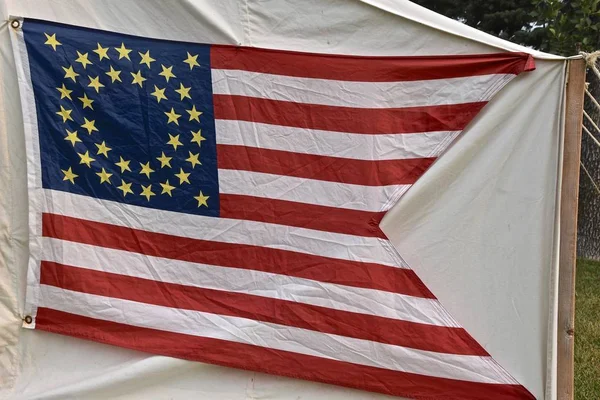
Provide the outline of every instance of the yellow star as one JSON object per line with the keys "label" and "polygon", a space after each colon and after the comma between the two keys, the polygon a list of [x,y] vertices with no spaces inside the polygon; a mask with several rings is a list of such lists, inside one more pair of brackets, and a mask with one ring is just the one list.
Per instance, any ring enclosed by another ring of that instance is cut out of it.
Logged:
{"label": "yellow star", "polygon": [[200,65],[197,61],[198,55],[196,55],[192,56],[188,51],[187,53],[187,57],[185,61],[184,59],[184,63],[186,63],[190,66],[190,70],[192,70],[194,66],[200,66]]}
{"label": "yellow star", "polygon": [[54,49],[52,50],[56,51],[56,46],[61,45],[62,45],[56,38],[56,34],[49,35],[46,33],[44,33],[47,39],[45,43],[44,44],[49,45]]}
{"label": "yellow star", "polygon": [[183,146],[179,139],[179,134],[175,136],[174,136],[169,133],[170,140],[166,143],[172,145],[175,151],[176,151],[177,147],[179,146]]}
{"label": "yellow star", "polygon": [[120,75],[121,71],[122,70],[114,70],[113,66],[111,64],[110,69],[110,71],[105,73],[107,75],[111,78],[111,83],[113,83],[116,81],[122,82],[119,75]]}
{"label": "yellow star", "polygon": [[193,105],[192,109],[186,111],[189,115],[189,121],[195,120],[198,122],[200,122],[199,118],[203,113],[196,110],[195,105]]}
{"label": "yellow star", "polygon": [[156,60],[151,57],[149,51],[148,51],[145,53],[138,52],[141,57],[140,65],[141,64],[146,64],[148,68],[151,68],[150,63],[156,61]]}
{"label": "yellow star", "polygon": [[198,207],[203,206],[204,206],[208,207],[207,200],[208,200],[210,196],[207,196],[203,195],[202,191],[200,191],[199,195],[194,197],[198,202]]}
{"label": "yellow star", "polygon": [[151,93],[151,95],[156,97],[157,103],[160,103],[160,100],[163,99],[168,100],[164,93],[166,89],[167,88],[159,89],[155,84],[154,87],[155,91]]}
{"label": "yellow star", "polygon": [[108,182],[110,185],[110,177],[114,174],[110,173],[107,173],[103,167],[100,173],[96,173],[100,178],[100,183]]}
{"label": "yellow star", "polygon": [[75,146],[75,143],[80,142],[82,141],[78,138],[78,134],[76,130],[72,132],[66,129],[67,135],[65,138],[65,140],[70,141],[73,147]]}
{"label": "yellow star", "polygon": [[185,173],[182,168],[180,168],[180,172],[177,174],[174,175],[179,178],[180,182],[178,183],[183,184],[184,182],[190,184],[189,177],[190,173]]}
{"label": "yellow star", "polygon": [[95,126],[95,120],[91,120],[91,121],[84,117],[84,119],[85,123],[80,126],[88,130],[88,134],[90,134],[94,131],[98,131],[98,130]]}
{"label": "yellow star", "polygon": [[170,78],[174,78],[176,77],[172,72],[172,70],[173,66],[168,67],[168,68],[161,64],[162,72],[159,73],[159,75],[165,77],[166,81],[167,82],[168,82]]}
{"label": "yellow star", "polygon": [[72,111],[70,108],[69,110],[65,109],[61,104],[60,107],[61,111],[55,113],[63,117],[63,123],[64,123],[68,120],[74,121],[70,115]]}
{"label": "yellow star", "polygon": [[63,83],[61,88],[56,88],[60,93],[61,95],[60,99],[67,98],[70,100],[72,100],[70,93],[72,93],[72,90],[68,90]]}
{"label": "yellow star", "polygon": [[172,158],[173,157],[168,157],[162,152],[160,157],[157,157],[157,161],[158,159],[161,163],[161,168],[164,168],[165,166],[169,166],[167,167],[171,168],[170,162]]}
{"label": "yellow star", "polygon": [[175,92],[179,93],[181,98],[179,99],[182,100],[187,97],[191,99],[191,97],[189,94],[191,87],[184,87],[182,83],[180,83],[180,88],[175,90]]}
{"label": "yellow star", "polygon": [[192,164],[192,168],[195,168],[195,165],[202,165],[198,158],[199,158],[199,153],[194,154],[191,152],[189,152],[189,157],[185,160]]}
{"label": "yellow star", "polygon": [[150,167],[150,163],[148,161],[146,164],[142,164],[140,161],[140,164],[142,168],[139,174],[144,174],[149,178],[150,178],[150,174],[155,171]]}
{"label": "yellow star", "polygon": [[192,143],[195,142],[200,146],[202,141],[207,140],[207,139],[202,136],[201,131],[201,130],[196,131],[198,132],[189,131],[192,133],[193,137],[191,141]]}
{"label": "yellow star", "polygon": [[106,86],[99,82],[99,76],[93,78],[90,76],[87,77],[90,79],[90,84],[89,82],[88,87],[91,87],[95,89],[97,93],[99,93],[99,89]]}
{"label": "yellow star", "polygon": [[72,65],[70,65],[69,68],[62,67],[65,72],[65,76],[64,77],[65,79],[69,78],[72,79],[73,82],[76,82],[76,77],[79,76],[73,69]]}
{"label": "yellow star", "polygon": [[105,58],[110,59],[107,54],[107,52],[109,49],[108,47],[104,48],[98,43],[97,44],[97,49],[92,51],[98,54],[100,62],[103,58]]}
{"label": "yellow star", "polygon": [[108,158],[108,152],[113,149],[107,146],[106,145],[104,140],[99,146],[99,144],[95,144],[98,149],[97,154],[101,154]]}
{"label": "yellow star", "polygon": [[64,174],[63,181],[69,181],[73,184],[75,183],[74,180],[79,175],[74,174],[71,167],[69,167],[68,170],[61,170]]}
{"label": "yellow star", "polygon": [[89,61],[88,57],[88,53],[85,53],[83,54],[78,51],[77,52],[78,58],[74,61],[81,63],[84,69],[86,69],[87,64],[91,65],[93,63]]}
{"label": "yellow star", "polygon": [[121,173],[124,173],[126,170],[131,172],[131,170],[129,166],[130,160],[125,161],[122,157],[118,157],[120,158],[120,161],[114,164],[121,168]]}
{"label": "yellow star", "polygon": [[122,43],[120,48],[115,48],[115,49],[119,54],[119,60],[123,58],[125,58],[131,61],[129,54],[132,50],[126,48],[124,44],[125,43]]}
{"label": "yellow star", "polygon": [[116,188],[120,189],[123,193],[124,198],[128,193],[134,194],[132,190],[131,189],[132,183],[127,183],[123,180],[122,179],[122,184]]}
{"label": "yellow star", "polygon": [[95,161],[95,159],[91,158],[89,155],[89,151],[87,151],[83,154],[79,153],[78,154],[80,158],[80,164],[86,164],[87,167],[91,167],[91,162]]}
{"label": "yellow star", "polygon": [[134,84],[138,84],[141,88],[142,87],[142,83],[147,79],[141,75],[141,71],[139,71],[135,74],[132,72],[130,72],[133,78],[132,82],[130,83]]}
{"label": "yellow star", "polygon": [[141,185],[143,189],[143,191],[139,194],[146,197],[148,202],[149,200],[150,202],[150,197],[155,195],[151,190],[152,185],[145,186]]}
{"label": "yellow star", "polygon": [[161,184],[163,190],[162,190],[161,194],[165,194],[166,192],[171,198],[172,196],[171,192],[174,188],[175,190],[175,187],[170,185],[168,180],[167,179],[165,183],[160,183],[160,186]]}
{"label": "yellow star", "polygon": [[176,114],[173,108],[172,107],[170,112],[164,112],[166,116],[167,114],[168,120],[167,124],[168,123],[174,122],[176,125],[180,125],[178,124],[178,120],[181,116],[180,114]]}
{"label": "yellow star", "polygon": [[84,93],[84,95],[85,96],[77,98],[83,103],[83,109],[84,109],[88,107],[93,110],[92,103],[95,101],[93,100],[88,98],[87,96],[88,95]]}

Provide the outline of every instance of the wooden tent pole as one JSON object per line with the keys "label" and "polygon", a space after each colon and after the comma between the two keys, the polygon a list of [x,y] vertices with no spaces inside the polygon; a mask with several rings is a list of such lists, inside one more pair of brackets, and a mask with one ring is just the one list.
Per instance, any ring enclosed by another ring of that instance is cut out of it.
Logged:
{"label": "wooden tent pole", "polygon": [[577,216],[579,181],[582,126],[585,83],[586,62],[582,58],[569,61],[566,91],[565,127],[563,148],[564,154],[562,169],[562,179],[560,213],[560,231],[558,301],[557,394],[558,400],[572,400],[574,396],[574,343],[575,287],[577,228]]}

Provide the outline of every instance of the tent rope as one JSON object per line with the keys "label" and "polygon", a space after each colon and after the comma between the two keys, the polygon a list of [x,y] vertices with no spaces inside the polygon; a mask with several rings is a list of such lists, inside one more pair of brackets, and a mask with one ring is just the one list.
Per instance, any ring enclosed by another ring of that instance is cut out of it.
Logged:
{"label": "tent rope", "polygon": [[585,59],[587,66],[594,72],[598,79],[600,79],[600,71],[597,67],[597,61],[600,56],[600,50],[598,50],[591,53],[581,52],[580,53]]}
{"label": "tent rope", "polygon": [[599,195],[600,195],[600,186],[596,183],[587,169],[584,164],[580,161],[580,164],[582,168],[590,180],[592,184],[596,190]]}

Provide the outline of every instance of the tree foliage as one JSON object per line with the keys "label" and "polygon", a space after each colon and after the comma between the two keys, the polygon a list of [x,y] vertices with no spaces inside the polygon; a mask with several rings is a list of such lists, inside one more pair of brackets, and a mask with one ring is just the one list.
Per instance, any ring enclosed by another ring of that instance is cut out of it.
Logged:
{"label": "tree foliage", "polygon": [[412,0],[418,4],[483,31],[507,40],[544,51],[562,55],[575,55],[579,49],[590,52],[600,48],[600,0],[496,0],[492,1],[470,0]]}

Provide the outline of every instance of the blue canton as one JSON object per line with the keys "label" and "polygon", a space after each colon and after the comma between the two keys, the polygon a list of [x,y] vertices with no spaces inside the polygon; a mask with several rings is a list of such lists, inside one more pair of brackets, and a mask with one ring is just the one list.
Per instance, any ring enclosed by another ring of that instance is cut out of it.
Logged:
{"label": "blue canton", "polygon": [[213,216],[219,216],[219,191],[210,63],[210,47],[206,45],[147,39],[101,31],[70,27],[27,19],[23,25],[37,114],[43,187],[135,205],[173,211]]}

